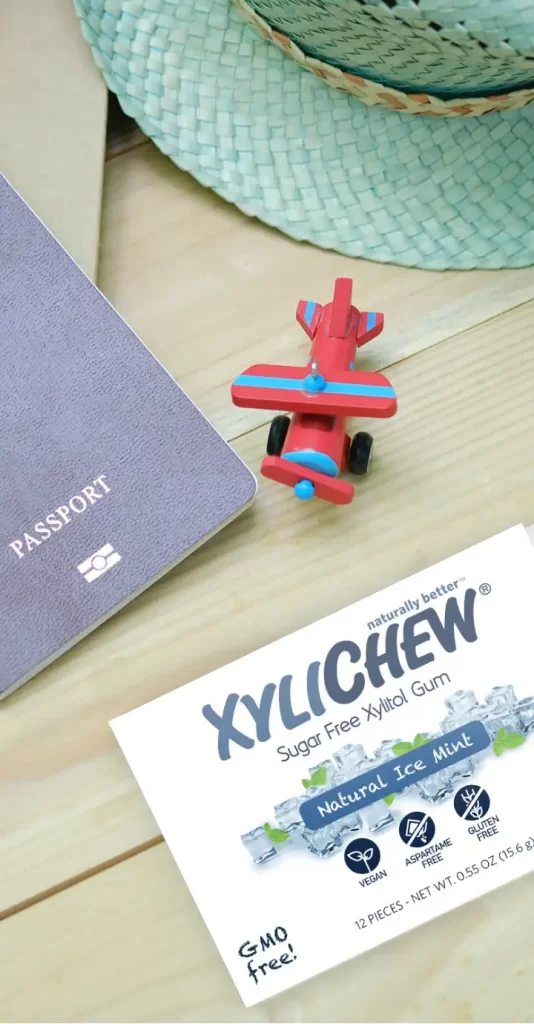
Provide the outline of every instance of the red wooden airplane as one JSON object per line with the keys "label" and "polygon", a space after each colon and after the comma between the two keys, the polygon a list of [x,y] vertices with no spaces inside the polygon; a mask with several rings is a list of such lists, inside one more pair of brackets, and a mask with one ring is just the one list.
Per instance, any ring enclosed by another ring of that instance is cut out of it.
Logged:
{"label": "red wooden airplane", "polygon": [[344,468],[357,475],[367,473],[373,443],[371,435],[365,432],[357,432],[352,440],[346,432],[346,418],[355,416],[384,418],[393,416],[397,410],[396,395],[387,378],[380,373],[356,371],[354,362],[357,349],[378,335],[383,329],[384,318],[382,313],[361,312],[351,304],[352,280],[340,277],[335,283],[333,301],[325,305],[303,301],[298,302],[296,319],[313,343],[306,368],[263,364],[253,365],[237,378],[230,389],[235,406],[293,412],[293,417],[278,415],[272,420],[267,443],[267,456],[263,459],[261,471],[264,476],[292,487],[298,498],[305,500],[315,496],[337,504],[349,503],[354,495],[354,488],[337,477]]}

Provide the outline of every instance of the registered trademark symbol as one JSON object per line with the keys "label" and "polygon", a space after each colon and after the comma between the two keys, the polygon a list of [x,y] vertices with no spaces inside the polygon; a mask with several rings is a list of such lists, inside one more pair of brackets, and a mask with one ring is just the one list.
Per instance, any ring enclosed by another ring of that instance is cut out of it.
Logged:
{"label": "registered trademark symbol", "polygon": [[486,583],[482,583],[479,587],[479,591],[481,595],[486,595],[490,594],[492,589],[490,584]]}

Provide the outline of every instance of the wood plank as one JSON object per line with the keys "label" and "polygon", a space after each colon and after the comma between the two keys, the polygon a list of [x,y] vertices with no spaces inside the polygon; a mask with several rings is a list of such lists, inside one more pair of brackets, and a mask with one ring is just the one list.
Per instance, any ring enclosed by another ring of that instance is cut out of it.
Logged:
{"label": "wood plank", "polygon": [[527,876],[251,1009],[245,1010],[166,846],[162,844],[21,913],[0,925],[2,976],[2,1016],[5,1021],[108,1022],[134,1021],[241,1022],[386,1022],[531,1021],[534,1002],[534,934],[531,924],[534,876]]}
{"label": "wood plank", "polygon": [[18,0],[3,4],[0,13],[0,169],[87,273],[94,278],[97,263],[107,99],[106,88],[83,37],[71,3],[61,0]]}
{"label": "wood plank", "polygon": [[298,299],[329,300],[336,275],[355,277],[354,300],[364,308],[386,312],[384,334],[363,349],[358,359],[361,369],[380,369],[534,297],[534,270],[458,272],[431,272],[355,260],[298,243],[244,215],[177,169],[150,143],[110,161],[106,168],[99,284],[104,292],[226,437],[232,438],[269,418],[265,412],[233,408],[228,398],[232,379],[254,362],[304,363],[309,352],[308,340],[294,319]]}
{"label": "wood plank", "polygon": [[[109,719],[516,522],[534,519],[534,431],[532,319],[533,302],[392,366],[388,373],[400,396],[398,417],[376,424],[377,457],[370,477],[357,480],[355,503],[347,508],[297,503],[290,491],[262,479],[258,500],[252,509],[121,613],[1,706],[3,754],[0,765],[0,908],[9,907],[154,837],[158,832],[107,726]],[[264,449],[265,429],[257,429],[240,438],[235,447],[253,469],[258,469]]]}

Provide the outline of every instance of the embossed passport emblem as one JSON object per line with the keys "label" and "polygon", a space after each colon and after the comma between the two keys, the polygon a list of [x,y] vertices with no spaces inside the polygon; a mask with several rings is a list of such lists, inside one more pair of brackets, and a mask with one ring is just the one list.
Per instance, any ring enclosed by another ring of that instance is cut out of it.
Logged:
{"label": "embossed passport emblem", "polygon": [[78,570],[84,577],[87,582],[91,583],[98,579],[110,569],[121,561],[121,557],[119,553],[115,551],[112,545],[108,543],[83,562],[77,566]]}

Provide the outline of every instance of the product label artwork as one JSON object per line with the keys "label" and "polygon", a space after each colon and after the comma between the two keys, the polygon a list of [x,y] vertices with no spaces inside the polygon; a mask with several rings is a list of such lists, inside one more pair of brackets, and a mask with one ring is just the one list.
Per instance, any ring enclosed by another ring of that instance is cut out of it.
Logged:
{"label": "product label artwork", "polygon": [[534,808],[523,798],[534,768],[534,681],[530,645],[534,608],[534,549],[524,528],[515,527],[339,611],[112,722],[113,729],[246,1005],[254,1004],[530,871],[534,865]]}
{"label": "product label artwork", "polygon": [[[205,718],[218,730],[218,748],[221,761],[231,757],[231,742],[249,750],[256,743],[271,740],[271,717],[278,715],[281,725],[288,730],[293,730],[326,713],[321,690],[334,702],[341,705],[349,705],[361,697],[367,684],[376,689],[434,661],[437,653],[454,653],[459,640],[469,643],[476,642],[475,605],[478,591],[466,587],[459,602],[458,596],[448,596],[442,614],[433,605],[416,611],[400,621],[391,622],[384,632],[376,628],[382,621],[406,615],[406,608],[419,607],[420,600],[410,601],[379,619],[366,624],[371,630],[365,642],[365,648],[351,639],[342,639],[333,644],[322,662],[314,661],[307,667],[305,693],[291,674],[284,674],[278,684],[270,682],[265,685],[258,702],[252,695],[229,694],[220,715],[209,703],[202,708]],[[381,718],[383,713],[395,706],[394,700],[405,702],[406,698],[403,690],[398,695],[388,696],[375,707],[371,702],[364,710],[367,716]],[[459,580],[420,596],[426,605],[439,595],[458,588]],[[343,661],[363,668],[353,673],[348,686],[342,686],[340,665]],[[234,723],[244,718],[243,709],[248,713],[248,732]],[[421,696],[427,689],[417,679],[413,693]],[[445,674],[430,681],[431,688],[450,678]],[[327,737],[335,727],[331,725],[326,728]],[[282,746],[278,751],[284,758],[285,750]],[[296,690],[301,702],[296,703]],[[314,737],[318,746],[321,738]]]}

